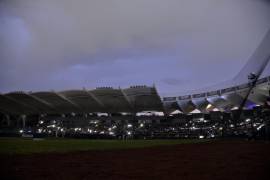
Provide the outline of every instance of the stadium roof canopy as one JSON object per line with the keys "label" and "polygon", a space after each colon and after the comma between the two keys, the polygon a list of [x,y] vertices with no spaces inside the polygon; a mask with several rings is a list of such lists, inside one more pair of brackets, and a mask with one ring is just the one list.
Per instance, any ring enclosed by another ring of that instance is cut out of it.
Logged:
{"label": "stadium roof canopy", "polygon": [[[108,113],[127,112],[134,113],[144,111],[162,111],[168,113],[176,111],[180,111],[184,113],[190,113],[196,109],[204,113],[211,111],[216,108],[222,111],[230,110],[239,107],[251,85],[250,83],[248,83],[223,89],[195,94],[180,96],[168,97],[164,97],[161,99],[155,87],[139,86],[135,86],[125,89],[114,89],[110,87],[104,87],[91,90],[72,90],[57,92],[52,91],[28,93],[26,92],[12,92],[5,94],[0,94],[0,110],[2,113],[15,114],[54,114],[77,113],[81,113],[104,112]],[[250,95],[246,104],[246,108],[250,108],[255,106],[264,104],[269,96],[270,84],[270,76],[258,79],[256,86]]]}
{"label": "stadium roof canopy", "polygon": [[123,112],[129,112],[134,113],[142,111],[163,111],[162,102],[155,88],[156,87],[137,86],[133,86],[126,89],[114,89],[110,87],[103,87],[92,90],[72,90],[57,92],[52,91],[50,92],[36,92],[32,93],[22,92],[13,92],[0,95],[0,110],[5,113],[20,114],[61,114],[74,112],[75,113],[108,112],[106,113]]}

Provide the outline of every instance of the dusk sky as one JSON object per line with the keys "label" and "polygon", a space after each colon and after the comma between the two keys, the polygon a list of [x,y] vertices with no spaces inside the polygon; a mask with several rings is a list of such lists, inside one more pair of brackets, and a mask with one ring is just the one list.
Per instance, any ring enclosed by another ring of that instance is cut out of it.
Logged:
{"label": "dusk sky", "polygon": [[[155,84],[159,92],[163,95],[188,92],[190,90],[198,89],[231,79],[241,70],[260,42],[270,27],[270,1],[266,0],[107,0],[0,0],[0,93],[19,90],[36,91],[80,89],[84,88],[91,89],[100,86],[108,86],[125,88],[134,85],[151,85]],[[263,74],[269,75],[270,70],[269,65]]]}

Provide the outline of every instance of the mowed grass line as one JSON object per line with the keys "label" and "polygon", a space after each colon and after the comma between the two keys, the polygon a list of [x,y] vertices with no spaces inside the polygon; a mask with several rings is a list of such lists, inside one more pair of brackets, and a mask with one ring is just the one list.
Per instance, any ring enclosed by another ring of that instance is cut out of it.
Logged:
{"label": "mowed grass line", "polygon": [[60,152],[84,151],[91,150],[102,150],[123,149],[140,148],[157,146],[170,145],[182,144],[193,143],[205,142],[208,140],[201,140],[197,139],[191,140],[98,140],[76,139],[47,139],[36,141],[37,140],[18,138],[0,138],[0,154],[26,154],[37,153]]}

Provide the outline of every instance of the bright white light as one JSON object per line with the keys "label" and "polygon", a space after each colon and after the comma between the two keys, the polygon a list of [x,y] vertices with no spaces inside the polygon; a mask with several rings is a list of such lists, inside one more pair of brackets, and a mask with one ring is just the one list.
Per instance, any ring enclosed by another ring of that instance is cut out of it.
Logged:
{"label": "bright white light", "polygon": [[123,116],[128,115],[131,114],[126,112],[121,112],[121,115],[125,115]]}
{"label": "bright white light", "polygon": [[204,118],[199,118],[198,121],[204,121]]}
{"label": "bright white light", "polygon": [[62,128],[59,130],[62,132],[65,130]]}
{"label": "bright white light", "polygon": [[231,109],[232,110],[236,110],[240,109],[236,106]]}
{"label": "bright white light", "polygon": [[20,133],[23,133],[23,130],[19,130]]}
{"label": "bright white light", "polygon": [[101,130],[100,134],[104,134],[106,132],[102,131]]}
{"label": "bright white light", "polygon": [[231,125],[229,126],[233,128],[235,126],[233,124],[229,124]]}
{"label": "bright white light", "polygon": [[38,133],[42,133],[42,129],[38,129]]}
{"label": "bright white light", "polygon": [[131,132],[129,131],[126,133],[129,135],[131,135]]}
{"label": "bright white light", "polygon": [[181,114],[183,113],[179,110],[176,110],[172,112],[171,115]]}
{"label": "bright white light", "polygon": [[205,136],[201,135],[200,134],[199,139],[203,139],[204,137]]}
{"label": "bright white light", "polygon": [[114,135],[114,132],[109,132],[109,135]]}
{"label": "bright white light", "polygon": [[213,138],[216,136],[213,134],[212,133],[210,137]]}
{"label": "bright white light", "polygon": [[114,125],[112,128],[114,129],[118,127]]}
{"label": "bright white light", "polygon": [[246,119],[246,122],[250,122],[252,120],[250,119]]}
{"label": "bright white light", "polygon": [[127,126],[128,128],[132,127],[132,124],[128,124]]}
{"label": "bright white light", "polygon": [[223,127],[220,127],[219,130],[223,130]]}
{"label": "bright white light", "polygon": [[144,124],[142,123],[141,122],[140,127],[144,127]]}
{"label": "bright white light", "polygon": [[108,128],[108,131],[111,131],[112,129],[113,128]]}
{"label": "bright white light", "polygon": [[108,116],[108,113],[97,113],[98,117],[104,116]]}
{"label": "bright white light", "polygon": [[41,124],[43,124],[45,122],[41,120],[41,121],[38,122]]}
{"label": "bright white light", "polygon": [[55,128],[55,125],[53,123],[52,127]]}
{"label": "bright white light", "polygon": [[189,113],[192,114],[197,114],[201,113],[201,111],[197,109],[194,109],[194,110]]}
{"label": "bright white light", "polygon": [[154,112],[154,115],[157,116],[164,116],[164,113],[162,112]]}
{"label": "bright white light", "polygon": [[216,112],[221,111],[217,108],[214,108],[212,111]]}
{"label": "bright white light", "polygon": [[210,104],[208,104],[206,108],[207,109],[213,108],[212,107],[212,105]]}
{"label": "bright white light", "polygon": [[257,126],[257,130],[260,130],[264,125],[265,124],[261,124],[258,128]]}

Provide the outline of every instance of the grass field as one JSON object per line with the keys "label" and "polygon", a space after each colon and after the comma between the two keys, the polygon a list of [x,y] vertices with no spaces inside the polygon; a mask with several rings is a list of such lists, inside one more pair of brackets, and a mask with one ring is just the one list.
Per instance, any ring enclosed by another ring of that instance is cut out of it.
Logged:
{"label": "grass field", "polygon": [[204,142],[207,140],[201,140],[197,139],[191,140],[97,140],[75,139],[50,139],[38,140],[18,138],[0,138],[0,154],[27,154],[36,153],[59,152],[70,152],[75,151],[98,150],[102,150],[121,149],[142,148],[147,147],[169,145]]}

